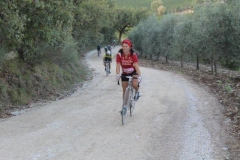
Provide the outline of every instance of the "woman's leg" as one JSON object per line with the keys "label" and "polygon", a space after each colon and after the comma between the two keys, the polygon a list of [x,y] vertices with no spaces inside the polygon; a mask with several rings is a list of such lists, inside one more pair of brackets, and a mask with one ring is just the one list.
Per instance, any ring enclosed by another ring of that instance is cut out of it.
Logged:
{"label": "woman's leg", "polygon": [[138,75],[133,75],[133,77],[136,77],[132,79],[132,83],[133,87],[135,90],[136,91],[138,91],[139,90],[138,79],[134,79],[138,77]]}
{"label": "woman's leg", "polygon": [[139,75],[134,75],[132,76],[136,78],[133,78],[132,83],[134,90],[135,88],[135,93],[134,100],[136,101],[139,97],[139,84],[138,79],[134,79],[139,77],[137,76]]}
{"label": "woman's leg", "polygon": [[128,81],[122,81],[122,85],[123,93],[122,97],[123,99],[124,95],[126,89],[128,85]]}

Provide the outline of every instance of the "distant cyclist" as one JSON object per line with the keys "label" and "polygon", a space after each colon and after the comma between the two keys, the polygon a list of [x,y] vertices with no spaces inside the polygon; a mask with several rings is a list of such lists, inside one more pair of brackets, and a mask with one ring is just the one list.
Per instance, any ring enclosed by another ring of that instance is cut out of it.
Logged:
{"label": "distant cyclist", "polygon": [[112,52],[112,48],[109,44],[107,47],[110,52]]}
{"label": "distant cyclist", "polygon": [[116,45],[116,40],[114,39],[112,43],[113,49]]}
{"label": "distant cyclist", "polygon": [[[133,46],[131,41],[127,39],[126,39],[122,41],[122,49],[119,50],[116,56],[116,77],[117,81],[119,81],[121,77],[122,82],[123,96],[128,85],[128,78],[124,77],[127,76],[132,76],[138,78],[132,80],[133,88],[136,90],[134,98],[136,101],[139,97],[139,83],[140,83],[142,79],[138,61],[138,57],[136,53],[132,48]],[[120,73],[120,70],[122,70],[122,73]]]}
{"label": "distant cyclist", "polygon": [[108,46],[105,46],[104,49],[104,50],[106,54],[108,50]]}
{"label": "distant cyclist", "polygon": [[101,46],[99,45],[97,45],[97,49],[98,55],[99,57],[101,53]]}
{"label": "distant cyclist", "polygon": [[[105,53],[103,57],[103,61],[105,68],[105,72],[106,70],[106,62],[104,61],[109,61],[110,62],[109,65],[109,71],[111,69],[112,57],[112,55],[110,51],[108,49],[107,53]],[[111,73],[111,72],[110,71],[110,73]]]}

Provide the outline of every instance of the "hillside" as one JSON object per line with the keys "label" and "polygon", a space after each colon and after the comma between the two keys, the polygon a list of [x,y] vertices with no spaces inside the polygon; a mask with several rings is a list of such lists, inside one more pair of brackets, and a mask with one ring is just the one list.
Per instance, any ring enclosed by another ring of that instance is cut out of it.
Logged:
{"label": "hillside", "polygon": [[[148,7],[150,10],[151,2],[154,0],[140,0],[142,1],[136,0],[115,0],[117,6],[122,7],[136,8],[143,7]],[[195,3],[196,0],[176,0],[178,1],[174,0],[161,0],[163,1],[163,5],[165,6],[168,11],[176,8],[180,6],[187,6]]]}

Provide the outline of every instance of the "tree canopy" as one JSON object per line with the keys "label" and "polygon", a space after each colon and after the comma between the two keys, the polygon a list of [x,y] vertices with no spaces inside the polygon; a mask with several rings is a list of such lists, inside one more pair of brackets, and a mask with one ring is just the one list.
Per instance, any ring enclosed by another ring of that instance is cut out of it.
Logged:
{"label": "tree canopy", "polygon": [[[0,2],[0,43],[1,49],[0,53],[3,54],[12,51],[17,52],[19,59],[33,63],[34,57],[47,53],[45,49],[58,52],[60,50],[66,45],[68,40],[72,39],[76,44],[80,52],[83,52],[100,43],[108,43],[112,41],[112,39],[116,39],[116,33],[118,33],[118,39],[120,40],[122,35],[128,32],[130,28],[131,28],[138,24],[148,13],[147,9],[125,9],[116,7],[113,1],[109,0],[67,0],[53,1],[43,0],[39,1],[27,0],[23,1],[19,0],[14,0],[10,1],[6,1]],[[49,51],[47,56],[51,57]]]}

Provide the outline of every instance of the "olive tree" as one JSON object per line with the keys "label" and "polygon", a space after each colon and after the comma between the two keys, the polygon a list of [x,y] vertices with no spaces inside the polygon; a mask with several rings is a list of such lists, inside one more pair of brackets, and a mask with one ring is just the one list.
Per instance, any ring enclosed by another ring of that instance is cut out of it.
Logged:
{"label": "olive tree", "polygon": [[195,40],[192,39],[192,28],[193,30],[192,23],[192,15],[188,15],[187,14],[183,15],[180,15],[174,29],[174,36],[173,34],[174,40],[172,48],[172,56],[177,58],[180,57],[181,65],[182,68],[183,66],[184,56],[188,56],[189,57],[191,55],[192,51],[193,44],[192,44]]}
{"label": "olive tree", "polygon": [[119,36],[118,37],[118,41],[122,41],[121,40],[122,35],[128,33],[132,27],[135,27],[139,22],[147,17],[149,13],[146,8],[136,9],[121,8],[117,8],[114,14],[116,14],[115,19],[116,20],[113,20],[114,25],[114,29],[118,32]]}

